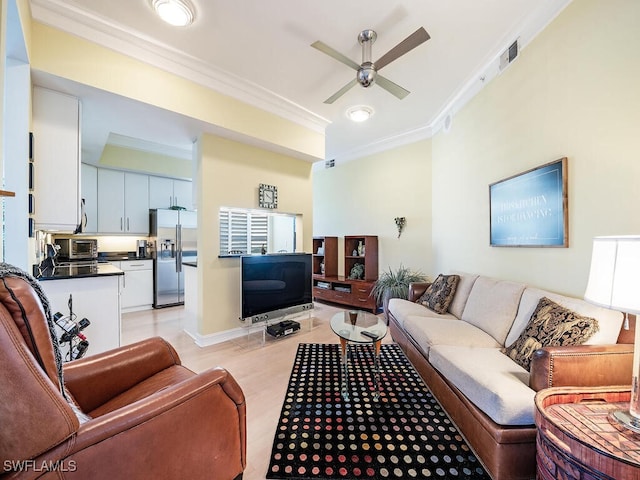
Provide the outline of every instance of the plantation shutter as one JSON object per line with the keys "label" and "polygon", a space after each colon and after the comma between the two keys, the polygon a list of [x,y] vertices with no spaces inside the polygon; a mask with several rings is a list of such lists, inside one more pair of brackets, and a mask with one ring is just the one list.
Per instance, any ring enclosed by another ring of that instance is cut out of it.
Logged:
{"label": "plantation shutter", "polygon": [[248,212],[237,210],[224,210],[220,209],[220,255],[226,255],[233,253],[247,253],[247,248],[249,244],[248,216]]}
{"label": "plantation shutter", "polygon": [[224,209],[220,209],[220,255],[237,254],[260,254],[263,246],[267,249],[268,235],[268,215],[259,213],[240,210]]}
{"label": "plantation shutter", "polygon": [[250,215],[250,231],[251,253],[261,253],[262,247],[267,248],[268,232],[268,219],[267,215],[252,213]]}

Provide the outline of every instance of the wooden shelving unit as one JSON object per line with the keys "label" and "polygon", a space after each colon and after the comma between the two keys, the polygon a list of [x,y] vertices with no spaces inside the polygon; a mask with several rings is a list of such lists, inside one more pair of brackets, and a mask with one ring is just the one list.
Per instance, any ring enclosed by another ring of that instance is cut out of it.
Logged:
{"label": "wooden shelving unit", "polygon": [[344,275],[348,278],[353,267],[358,263],[364,266],[364,276],[361,280],[370,281],[375,281],[378,277],[378,236],[345,236],[344,243],[344,262],[345,268]]}
{"label": "wooden shelving unit", "polygon": [[[344,276],[337,275],[337,237],[314,237],[314,251],[317,251],[316,239],[325,238],[325,275],[314,275],[313,284],[313,294],[315,298],[360,309],[366,309],[375,313],[377,308],[375,299],[369,295],[378,276],[378,241],[377,236],[347,236],[344,240]],[[332,275],[327,271],[329,251],[327,247],[326,238],[336,238],[336,273]],[[364,270],[362,278],[349,278],[349,274],[356,263],[363,264]],[[314,254],[314,274],[316,260]]]}
{"label": "wooden shelving unit", "polygon": [[313,275],[318,278],[333,277],[337,276],[338,272],[338,237],[313,237]]}

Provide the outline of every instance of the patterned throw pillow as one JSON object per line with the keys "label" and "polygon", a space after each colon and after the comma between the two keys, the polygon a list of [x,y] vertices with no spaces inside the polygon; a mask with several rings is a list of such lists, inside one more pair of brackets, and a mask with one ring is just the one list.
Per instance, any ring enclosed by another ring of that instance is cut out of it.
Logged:
{"label": "patterned throw pillow", "polygon": [[445,314],[455,294],[456,288],[460,279],[459,275],[444,275],[440,274],[433,283],[429,286],[425,292],[416,302],[440,314]]}
{"label": "patterned throw pillow", "polygon": [[500,350],[525,369],[529,370],[533,354],[536,350],[546,346],[564,346],[581,345],[600,329],[596,319],[589,317],[584,317],[572,311],[567,309],[547,298],[541,298],[526,327],[517,340],[509,348],[504,348]]}

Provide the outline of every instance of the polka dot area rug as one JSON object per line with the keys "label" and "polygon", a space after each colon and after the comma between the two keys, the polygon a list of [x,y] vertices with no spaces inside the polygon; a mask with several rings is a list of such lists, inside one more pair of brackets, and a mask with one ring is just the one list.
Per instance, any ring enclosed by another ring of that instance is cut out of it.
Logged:
{"label": "polka dot area rug", "polygon": [[483,479],[490,478],[451,421],[434,398],[400,348],[393,344],[383,344],[379,360],[379,399],[375,399],[373,345],[349,345],[348,375],[349,379],[348,402],[341,393],[342,372],[340,346],[336,344],[299,344],[274,441],[267,478],[272,479]]}

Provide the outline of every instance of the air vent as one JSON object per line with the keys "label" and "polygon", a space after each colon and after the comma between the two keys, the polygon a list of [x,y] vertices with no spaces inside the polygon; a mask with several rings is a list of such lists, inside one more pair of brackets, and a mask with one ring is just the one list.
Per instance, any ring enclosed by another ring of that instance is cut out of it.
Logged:
{"label": "air vent", "polygon": [[518,40],[515,40],[508,48],[508,49],[503,52],[500,57],[500,63],[499,67],[500,71],[504,70],[509,64],[515,60],[518,55],[519,48],[518,44]]}
{"label": "air vent", "polygon": [[335,159],[333,159],[325,161],[325,168],[333,168],[335,165]]}

